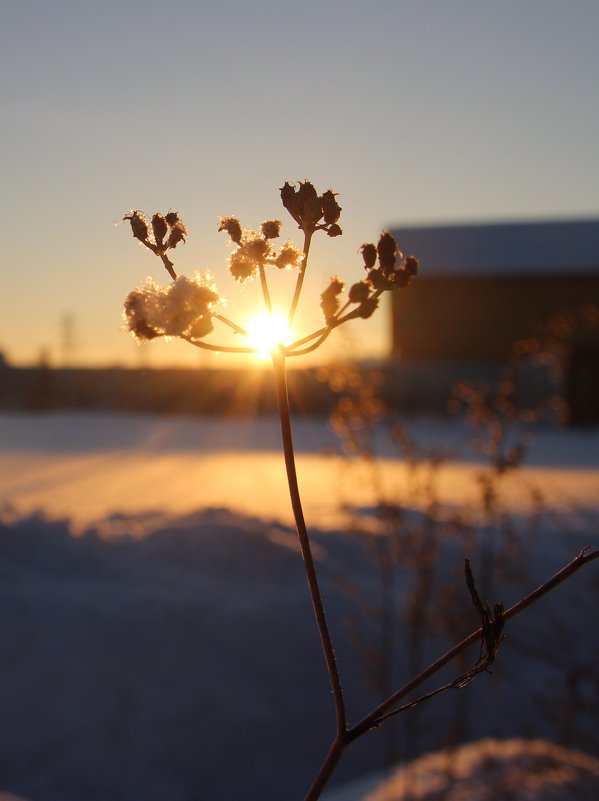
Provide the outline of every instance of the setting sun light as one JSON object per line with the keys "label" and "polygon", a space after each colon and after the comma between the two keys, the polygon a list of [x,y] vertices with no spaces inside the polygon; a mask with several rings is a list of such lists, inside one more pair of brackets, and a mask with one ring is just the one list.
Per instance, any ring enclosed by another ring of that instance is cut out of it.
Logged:
{"label": "setting sun light", "polygon": [[287,317],[281,312],[276,311],[271,313],[264,311],[249,320],[247,324],[247,328],[252,346],[258,350],[258,354],[263,357],[267,357],[280,345],[288,345],[292,340],[292,333],[287,323]]}

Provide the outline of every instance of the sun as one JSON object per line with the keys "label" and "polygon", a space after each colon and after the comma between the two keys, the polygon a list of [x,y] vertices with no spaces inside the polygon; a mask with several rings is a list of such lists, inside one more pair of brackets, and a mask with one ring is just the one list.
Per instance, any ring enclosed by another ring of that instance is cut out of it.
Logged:
{"label": "sun", "polygon": [[278,311],[270,312],[264,311],[249,319],[246,327],[250,337],[251,345],[256,348],[260,357],[264,358],[268,357],[281,345],[289,345],[293,338],[292,332],[287,323],[286,315]]}

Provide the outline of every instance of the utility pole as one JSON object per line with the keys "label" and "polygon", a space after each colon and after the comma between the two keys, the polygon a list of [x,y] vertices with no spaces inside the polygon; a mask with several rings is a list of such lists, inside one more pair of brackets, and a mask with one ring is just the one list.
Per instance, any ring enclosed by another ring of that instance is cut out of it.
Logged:
{"label": "utility pole", "polygon": [[74,314],[67,312],[62,315],[60,326],[62,359],[63,367],[72,367],[73,365],[76,348],[75,323]]}

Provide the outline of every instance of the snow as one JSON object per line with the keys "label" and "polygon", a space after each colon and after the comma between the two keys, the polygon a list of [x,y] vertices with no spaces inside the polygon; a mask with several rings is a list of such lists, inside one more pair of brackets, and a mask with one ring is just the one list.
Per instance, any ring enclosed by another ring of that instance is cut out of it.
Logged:
{"label": "snow", "polygon": [[[301,799],[329,744],[335,718],[289,512],[275,420],[214,421],[145,417],[62,414],[43,416],[0,415],[0,789],[34,801],[236,801]],[[481,676],[470,688],[420,707],[417,754],[445,744],[458,709],[465,710],[464,737],[541,735],[599,752],[595,721],[597,712],[596,572],[593,565],[509,626],[508,637],[492,676]],[[346,584],[375,605],[379,578],[360,539],[343,533],[351,505],[354,519],[372,523],[373,498],[368,471],[349,472],[341,459],[319,455],[333,440],[323,420],[301,421],[295,427],[299,456],[298,471],[352,720],[358,718],[380,697],[366,679],[356,638],[364,642],[376,632],[368,615],[349,623],[355,604]],[[507,604],[548,576],[593,539],[599,483],[599,432],[538,431],[528,470],[506,488],[506,506],[522,522],[526,502],[525,481],[540,481],[547,494],[547,514],[540,531],[515,558],[524,575],[494,589]],[[382,730],[353,745],[331,788],[380,768],[385,741]],[[474,496],[475,457],[468,452],[442,469],[441,495],[454,509]],[[463,424],[418,419],[411,424],[418,438],[456,449],[466,441]],[[389,497],[404,498],[405,466],[395,459],[389,442],[382,441],[382,476]],[[436,579],[440,585],[458,569],[465,551],[453,543],[441,543]],[[431,633],[422,658],[435,658],[447,644],[442,631]],[[395,732],[400,753],[408,753],[404,716]],[[477,625],[474,611],[463,620],[466,631]],[[413,525],[422,518],[415,507],[405,512]]]}
{"label": "snow", "polygon": [[[230,508],[242,514],[292,523],[277,422],[270,419],[217,420],[74,414],[37,415],[0,415],[0,500],[23,515],[39,510],[54,518],[67,517],[77,530],[116,514],[187,514],[199,508]],[[557,508],[594,506],[599,479],[599,432],[569,432],[546,430],[536,437],[527,468],[511,486],[510,504],[516,509],[528,505],[528,493],[522,492],[523,480],[545,487],[548,503]],[[363,506],[372,502],[372,476],[368,467],[348,473],[342,459],[321,457],[337,441],[323,420],[304,419],[294,425],[300,483],[306,515],[322,528],[338,528],[346,519],[339,511],[344,505]],[[470,501],[476,490],[472,477],[478,468],[472,454],[463,450],[467,433],[462,423],[451,424],[433,420],[418,420],[411,425],[418,442],[460,452],[460,461],[451,462],[441,471],[439,491],[444,502],[454,505]],[[383,482],[390,500],[398,498],[397,489],[405,485],[406,470],[391,442],[380,436],[379,449]]]}
{"label": "snow", "polygon": [[488,738],[453,749],[448,749],[422,757],[395,770],[390,777],[373,777],[353,784],[336,793],[327,794],[323,801],[449,801],[595,801],[599,796],[599,760],[587,754],[540,740],[513,739],[499,740]]}

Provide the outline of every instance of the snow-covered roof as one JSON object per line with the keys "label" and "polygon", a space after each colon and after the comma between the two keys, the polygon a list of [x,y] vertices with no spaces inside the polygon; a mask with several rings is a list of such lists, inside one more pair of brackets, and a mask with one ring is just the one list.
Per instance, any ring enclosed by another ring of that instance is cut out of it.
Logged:
{"label": "snow-covered roof", "polygon": [[404,253],[418,255],[426,276],[495,275],[533,275],[569,273],[599,273],[599,219],[567,220],[454,225],[393,228],[392,232]]}

